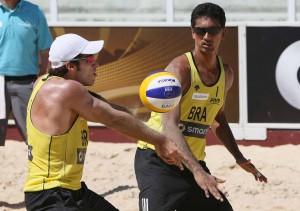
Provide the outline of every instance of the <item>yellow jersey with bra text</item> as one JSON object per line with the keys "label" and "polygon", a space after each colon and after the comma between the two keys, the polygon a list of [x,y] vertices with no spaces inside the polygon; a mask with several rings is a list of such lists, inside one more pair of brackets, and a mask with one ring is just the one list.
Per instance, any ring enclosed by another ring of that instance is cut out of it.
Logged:
{"label": "yellow jersey with bra text", "polygon": [[[190,67],[190,73],[191,83],[187,92],[182,96],[180,108],[180,122],[178,126],[193,154],[198,160],[204,160],[205,157],[206,135],[216,116],[224,103],[225,87],[225,74],[222,59],[218,55],[218,62],[220,69],[219,77],[215,84],[208,86],[204,84],[200,77],[191,52],[187,52],[186,54]],[[150,118],[146,124],[150,127],[158,131],[162,131],[161,115],[160,113],[152,112]],[[141,140],[138,143],[138,147],[142,149],[155,149],[154,146]]]}
{"label": "yellow jersey with bra text", "polygon": [[45,80],[40,79],[33,90],[27,108],[27,118],[28,148],[28,173],[24,189],[25,192],[39,191],[59,187],[65,188],[73,190],[77,190],[81,188],[81,181],[85,156],[88,144],[89,136],[87,121],[79,116],[77,118],[69,130],[65,134],[53,136],[43,133],[34,126],[31,120],[31,111],[32,105],[38,92],[45,82],[47,80],[51,80],[52,76],[48,78],[47,76],[42,76]]}

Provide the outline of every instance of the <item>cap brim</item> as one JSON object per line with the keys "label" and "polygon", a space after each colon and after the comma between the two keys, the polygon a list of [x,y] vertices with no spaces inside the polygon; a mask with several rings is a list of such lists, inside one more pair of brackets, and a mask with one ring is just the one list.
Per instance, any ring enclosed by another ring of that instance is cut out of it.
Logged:
{"label": "cap brim", "polygon": [[95,54],[99,52],[100,52],[104,45],[104,41],[103,40],[100,40],[96,41],[89,41],[87,45],[83,50],[81,53],[82,54]]}

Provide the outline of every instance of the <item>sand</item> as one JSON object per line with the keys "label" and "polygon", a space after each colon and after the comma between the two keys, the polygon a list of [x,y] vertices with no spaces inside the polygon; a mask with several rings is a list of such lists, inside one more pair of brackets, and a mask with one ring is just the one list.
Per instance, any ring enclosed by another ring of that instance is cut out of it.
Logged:
{"label": "sand", "polygon": [[[240,146],[241,151],[267,176],[269,180],[268,184],[261,184],[255,181],[253,177],[235,164],[234,160],[222,145],[207,147],[207,154],[206,161],[211,171],[215,176],[226,179],[225,188],[229,195],[228,197],[235,211],[298,211],[300,206],[300,145],[284,145],[271,148],[267,147],[253,146]],[[102,195],[109,201],[122,211],[138,211],[138,190],[133,169],[133,165],[135,149],[135,144],[124,144],[100,143],[90,142],[86,160],[85,170],[83,178],[89,188]],[[22,189],[26,174],[27,153],[25,144],[21,142],[8,140],[5,147],[0,147],[0,157],[1,161],[0,176],[0,210],[25,210],[23,201],[24,197]]]}

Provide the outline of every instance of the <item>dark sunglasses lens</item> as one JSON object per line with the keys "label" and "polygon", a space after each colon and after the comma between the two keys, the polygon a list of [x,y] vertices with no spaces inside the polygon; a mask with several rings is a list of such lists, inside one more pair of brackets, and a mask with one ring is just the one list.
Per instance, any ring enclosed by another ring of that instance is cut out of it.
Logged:
{"label": "dark sunglasses lens", "polygon": [[210,27],[212,28],[207,28],[207,32],[212,35],[215,35],[219,33],[221,29],[222,28],[216,27]]}
{"label": "dark sunglasses lens", "polygon": [[196,27],[195,29],[194,27],[194,32],[198,35],[203,36],[207,33],[206,32],[205,28]]}
{"label": "dark sunglasses lens", "polygon": [[194,30],[195,33],[200,36],[204,36],[207,33],[211,35],[215,35],[219,33],[221,29],[220,27],[211,27],[207,28],[195,27]]}

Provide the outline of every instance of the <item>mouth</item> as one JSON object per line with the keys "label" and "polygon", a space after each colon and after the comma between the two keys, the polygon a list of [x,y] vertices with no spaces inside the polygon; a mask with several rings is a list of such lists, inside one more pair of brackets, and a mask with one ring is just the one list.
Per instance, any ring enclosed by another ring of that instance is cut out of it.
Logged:
{"label": "mouth", "polygon": [[211,47],[212,47],[212,43],[210,42],[203,42],[202,45],[204,47],[208,47],[206,48]]}
{"label": "mouth", "polygon": [[208,50],[212,50],[213,46],[212,43],[209,43],[205,42],[201,44],[201,47],[204,49]]}

